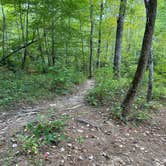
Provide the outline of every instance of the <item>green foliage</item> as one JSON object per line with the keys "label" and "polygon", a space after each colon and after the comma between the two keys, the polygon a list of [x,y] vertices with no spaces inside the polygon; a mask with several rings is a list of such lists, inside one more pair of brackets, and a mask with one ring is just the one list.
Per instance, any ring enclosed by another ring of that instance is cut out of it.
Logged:
{"label": "green foliage", "polygon": [[0,101],[1,109],[9,106],[10,105],[15,103],[16,102],[22,102],[26,101],[30,102],[34,100],[46,98],[50,98],[50,97],[54,96],[49,89],[49,75],[45,74],[32,74],[18,73],[14,73],[6,71],[3,73],[1,71],[0,78]]}
{"label": "green foliage", "polygon": [[166,79],[163,78],[166,78],[166,77],[162,76],[164,75],[158,75],[156,72],[154,78],[155,78],[154,82],[153,97],[158,100],[161,99],[166,99],[166,85],[165,87],[166,83]]}
{"label": "green foliage", "polygon": [[[136,105],[135,104],[136,108],[132,108],[134,109],[124,118],[122,114],[122,109],[120,105],[118,104],[120,103],[116,103],[113,107],[111,107],[109,111],[110,113],[110,117],[115,120],[120,122],[129,123],[129,122],[134,124],[138,124],[142,123],[151,119],[150,111],[152,106],[151,104],[148,104],[141,109],[138,109]],[[153,110],[154,112],[154,107]]]}
{"label": "green foliage", "polygon": [[75,140],[80,144],[84,143],[85,139],[83,137],[79,137]]}
{"label": "green foliage", "polygon": [[71,86],[72,88],[74,84],[78,84],[82,82],[84,80],[83,75],[82,73],[74,70],[74,69],[64,66],[60,63],[58,65],[57,63],[54,67],[50,67],[48,72],[54,75],[54,76],[51,81],[51,90],[59,94],[67,93],[65,92],[70,89],[71,89]]}
{"label": "green foliage", "polygon": [[24,153],[29,154],[39,154],[40,149],[45,146],[50,144],[54,144],[56,145],[61,141],[65,139],[64,131],[65,127],[66,120],[69,118],[65,117],[62,117],[58,119],[54,120],[53,120],[50,118],[42,117],[42,118],[37,120],[37,121],[30,123],[26,126],[23,133],[18,136],[20,141],[21,147]]}
{"label": "green foliage", "polygon": [[114,103],[115,102],[119,102],[122,98],[126,91],[127,85],[128,85],[128,81],[126,78],[122,78],[119,80],[117,80],[113,79],[112,73],[110,69],[111,68],[103,68],[103,69],[97,72],[96,77],[96,83],[95,87],[91,90],[90,89],[89,93],[86,98],[89,104],[96,106],[106,105],[110,105]]}
{"label": "green foliage", "polygon": [[[94,106],[107,106],[109,109],[110,114],[111,118],[115,119],[115,120],[127,122],[131,121],[135,123],[140,122],[142,122],[150,119],[150,111],[153,110],[153,111],[159,108],[159,103],[158,101],[149,103],[146,102],[147,88],[148,73],[146,73],[146,74],[143,81],[140,86],[140,90],[135,100],[135,104],[133,105],[133,109],[130,114],[126,117],[126,119],[123,118],[122,113],[121,104],[127,91],[129,87],[128,86],[131,80],[132,76],[131,72],[133,72],[133,69],[127,73],[122,77],[117,80],[115,80],[112,73],[113,73],[109,66],[105,68],[102,68],[98,71],[97,71],[95,76],[96,80],[96,84],[94,88],[90,90],[87,96],[86,97],[87,102],[91,105]],[[163,98],[161,97],[165,98],[166,93],[163,78],[155,73],[154,87],[153,94],[153,100],[157,100]],[[122,72],[125,73],[125,71]]]}
{"label": "green foliage", "polygon": [[14,73],[7,71],[2,71],[0,74],[0,110],[8,107],[11,106],[17,102],[21,103],[22,102],[28,102],[33,103],[41,99],[50,99],[54,97],[58,94],[65,94],[75,86],[73,85],[83,82],[84,78],[82,73],[80,72],[75,72],[74,70],[66,68],[55,67],[55,68],[50,69],[49,73],[44,74],[36,73],[32,74],[28,74],[21,72]]}

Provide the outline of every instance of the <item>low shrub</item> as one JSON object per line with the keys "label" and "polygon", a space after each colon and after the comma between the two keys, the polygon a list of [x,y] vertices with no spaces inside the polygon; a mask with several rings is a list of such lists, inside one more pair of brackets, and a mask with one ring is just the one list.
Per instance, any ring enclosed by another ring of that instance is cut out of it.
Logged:
{"label": "low shrub", "polygon": [[0,76],[0,110],[5,110],[3,109],[8,108],[11,106],[16,103],[28,102],[33,103],[39,100],[44,99],[50,99],[56,96],[57,95],[65,94],[69,92],[75,84],[79,84],[84,81],[84,77],[82,73],[70,68],[65,67],[61,67],[60,65],[55,67],[51,67],[48,71],[48,73],[43,74],[37,73],[29,74],[21,72],[14,73],[12,72],[7,71],[2,73],[1,71]]}
{"label": "low shrub", "polygon": [[60,141],[65,139],[65,135],[64,132],[66,123],[66,119],[67,121],[68,117],[63,117],[63,116],[58,119],[54,120],[53,120],[47,117],[46,119],[46,117],[39,119],[36,121],[32,122],[25,126],[23,133],[22,133],[18,135],[19,141],[21,146],[20,147],[22,151],[26,154],[36,154],[40,153],[39,151],[44,147],[50,144],[52,144],[57,145]]}

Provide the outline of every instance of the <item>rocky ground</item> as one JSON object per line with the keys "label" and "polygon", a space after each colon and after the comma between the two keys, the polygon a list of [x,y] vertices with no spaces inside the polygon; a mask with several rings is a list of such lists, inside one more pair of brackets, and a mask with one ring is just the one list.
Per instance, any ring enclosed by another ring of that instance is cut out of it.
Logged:
{"label": "rocky ground", "polygon": [[[3,112],[0,116],[0,165],[4,166],[9,165],[27,166],[34,165],[57,166],[166,166],[166,109],[163,109],[156,113],[154,113],[152,120],[148,123],[135,127],[131,125],[127,125],[119,124],[112,120],[108,120],[107,111],[90,107],[85,103],[84,98],[88,90],[92,87],[94,83],[92,80],[87,80],[83,86],[78,87],[78,92],[72,95],[58,98],[53,102],[46,102],[43,104],[30,108],[21,109],[16,111],[10,111],[8,114]],[[66,134],[70,139],[65,140],[56,146],[50,146],[45,149],[47,156],[42,164],[38,162],[34,163],[30,162],[28,157],[21,154],[16,155],[19,151],[17,144],[12,142],[14,135],[22,129],[26,124],[35,119],[37,115],[47,114],[49,108],[56,110],[54,113],[56,118],[60,115],[68,115],[72,118],[67,122]]]}

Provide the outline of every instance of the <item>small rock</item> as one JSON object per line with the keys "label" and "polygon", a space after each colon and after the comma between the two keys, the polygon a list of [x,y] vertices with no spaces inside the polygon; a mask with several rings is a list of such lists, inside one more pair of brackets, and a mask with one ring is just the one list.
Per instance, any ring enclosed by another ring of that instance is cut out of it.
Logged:
{"label": "small rock", "polygon": [[92,127],[91,131],[95,131],[94,127],[93,129]]}
{"label": "small rock", "polygon": [[14,143],[15,143],[17,142],[18,141],[13,138],[10,140]]}
{"label": "small rock", "polygon": [[140,147],[140,151],[141,149],[142,151],[146,149],[144,147]]}
{"label": "small rock", "polygon": [[12,147],[12,148],[16,148],[18,145],[17,144],[13,144]]}
{"label": "small rock", "polygon": [[83,133],[83,130],[80,129],[76,130],[80,133]]}
{"label": "small rock", "polygon": [[94,156],[93,158],[93,155],[90,155],[89,158],[89,160],[93,160]]}
{"label": "small rock", "polygon": [[63,147],[59,150],[62,152],[66,151],[65,150]]}
{"label": "small rock", "polygon": [[128,136],[131,134],[127,133],[124,135]]}
{"label": "small rock", "polygon": [[123,148],[123,145],[119,145],[120,148]]}
{"label": "small rock", "polygon": [[68,143],[67,145],[68,147],[72,147],[72,144]]}
{"label": "small rock", "polygon": [[62,165],[65,161],[63,160],[61,160]]}
{"label": "small rock", "polygon": [[81,160],[83,160],[85,159],[81,156],[79,156],[80,161]]}
{"label": "small rock", "polygon": [[50,104],[50,107],[55,107],[57,105],[55,104]]}

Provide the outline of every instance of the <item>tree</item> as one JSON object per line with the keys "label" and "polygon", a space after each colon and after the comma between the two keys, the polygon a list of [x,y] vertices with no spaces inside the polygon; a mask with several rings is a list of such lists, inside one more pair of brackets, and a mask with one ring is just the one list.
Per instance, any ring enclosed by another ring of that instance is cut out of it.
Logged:
{"label": "tree", "polygon": [[121,57],[122,41],[123,31],[124,21],[126,8],[127,0],[121,0],[120,4],[119,13],[118,19],[117,22],[116,40],[115,47],[114,59],[114,63],[113,68],[115,77],[120,77],[120,67]]}
{"label": "tree", "polygon": [[93,0],[90,0],[90,25],[91,23],[90,32],[90,55],[89,59],[90,57],[89,62],[89,78],[92,78],[93,76],[93,34],[94,32],[93,33],[94,29],[93,12]]}
{"label": "tree", "polygon": [[[5,38],[6,24],[6,18],[3,6],[2,2],[0,0],[1,4],[1,8],[3,20],[2,27],[2,54],[4,58],[5,55]],[[4,63],[5,65],[5,62]]]}
{"label": "tree", "polygon": [[101,67],[100,66],[100,60],[101,46],[101,37],[102,33],[101,35],[101,30],[102,26],[101,28],[103,15],[104,5],[103,0],[101,0],[100,9],[100,16],[99,25],[98,40],[97,56],[97,68]]}
{"label": "tree", "polygon": [[153,50],[151,46],[151,48],[149,57],[148,64],[149,73],[148,84],[147,98],[147,102],[150,102],[152,99],[153,83],[153,79],[154,71],[153,56]]}
{"label": "tree", "polygon": [[127,117],[126,116],[130,111],[135,98],[138,87],[143,78],[148,61],[149,53],[150,55],[150,50],[152,43],[152,39],[154,31],[156,17],[157,7],[157,0],[148,0],[150,1],[145,0],[145,6],[147,11],[146,26],[143,40],[141,52],[137,68],[135,75],[130,87],[126,96],[122,104],[123,114],[124,117]]}

